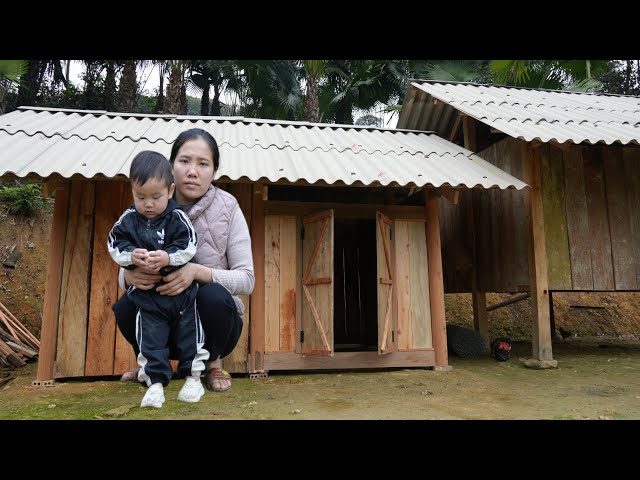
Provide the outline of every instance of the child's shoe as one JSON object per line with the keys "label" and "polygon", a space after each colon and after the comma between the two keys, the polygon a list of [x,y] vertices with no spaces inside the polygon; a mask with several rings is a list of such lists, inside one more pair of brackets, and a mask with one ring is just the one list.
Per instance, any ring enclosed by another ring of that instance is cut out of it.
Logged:
{"label": "child's shoe", "polygon": [[143,408],[147,407],[160,408],[162,407],[165,400],[164,392],[163,387],[161,383],[155,383],[149,387],[146,393],[141,402],[140,406]]}
{"label": "child's shoe", "polygon": [[187,376],[185,382],[185,383],[178,395],[177,399],[181,401],[191,403],[198,403],[205,392],[199,377]]}

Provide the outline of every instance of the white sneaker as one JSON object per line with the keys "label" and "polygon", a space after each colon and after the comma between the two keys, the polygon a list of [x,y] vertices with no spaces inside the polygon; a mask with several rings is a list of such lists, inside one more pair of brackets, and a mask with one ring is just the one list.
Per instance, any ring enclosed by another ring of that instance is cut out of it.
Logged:
{"label": "white sneaker", "polygon": [[162,407],[165,400],[164,391],[162,385],[158,383],[153,385],[149,387],[146,393],[141,402],[140,406],[143,408],[147,407],[160,408]]}
{"label": "white sneaker", "polygon": [[186,377],[185,383],[179,393],[177,399],[180,401],[191,403],[195,403],[199,402],[205,391],[199,378],[188,376],[190,377]]}

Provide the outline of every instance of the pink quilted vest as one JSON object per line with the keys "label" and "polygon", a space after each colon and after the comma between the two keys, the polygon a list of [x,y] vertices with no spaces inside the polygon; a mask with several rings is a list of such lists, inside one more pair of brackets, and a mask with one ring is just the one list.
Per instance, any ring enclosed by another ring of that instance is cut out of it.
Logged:
{"label": "pink quilted vest", "polygon": [[[225,191],[211,185],[203,197],[196,203],[190,207],[184,207],[198,235],[198,246],[197,251],[192,261],[208,267],[219,269],[228,269],[226,254],[226,249],[228,241],[230,222],[233,214],[239,206],[235,197]],[[242,318],[244,314],[244,304],[237,296],[232,296]]]}

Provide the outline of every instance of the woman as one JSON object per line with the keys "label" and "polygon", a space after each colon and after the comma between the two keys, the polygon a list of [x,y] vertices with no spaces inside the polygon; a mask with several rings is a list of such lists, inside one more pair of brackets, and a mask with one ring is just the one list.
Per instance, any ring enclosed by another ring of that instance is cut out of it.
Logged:
{"label": "woman", "polygon": [[[142,290],[150,290],[162,279],[165,283],[156,289],[160,294],[172,296],[182,293],[194,280],[200,283],[197,298],[197,309],[205,334],[205,348],[210,354],[205,370],[204,383],[208,389],[218,392],[228,391],[231,384],[231,376],[222,369],[222,359],[234,349],[241,334],[244,305],[236,295],[250,295],[254,286],[254,275],[250,236],[246,221],[236,199],[230,194],[211,185],[214,176],[219,166],[219,150],[215,139],[205,130],[194,128],[181,133],[173,144],[170,157],[175,185],[175,199],[187,213],[198,235],[198,249],[191,262],[182,268],[163,277],[143,268],[132,270],[120,269],[120,288],[131,285]],[[113,306],[118,326],[125,339],[133,346],[136,356],[139,352],[136,337],[136,306],[124,295]],[[137,369],[124,373],[122,381],[137,381]],[[174,348],[170,346],[171,358],[175,358]]]}

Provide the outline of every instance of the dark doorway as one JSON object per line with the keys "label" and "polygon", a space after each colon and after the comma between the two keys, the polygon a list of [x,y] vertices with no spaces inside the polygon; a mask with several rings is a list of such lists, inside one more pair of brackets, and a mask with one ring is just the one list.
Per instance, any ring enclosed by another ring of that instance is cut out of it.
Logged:
{"label": "dark doorway", "polygon": [[334,277],[335,281],[334,302],[334,351],[364,351],[377,350],[377,272],[375,219],[352,220],[335,218],[334,253]]}

